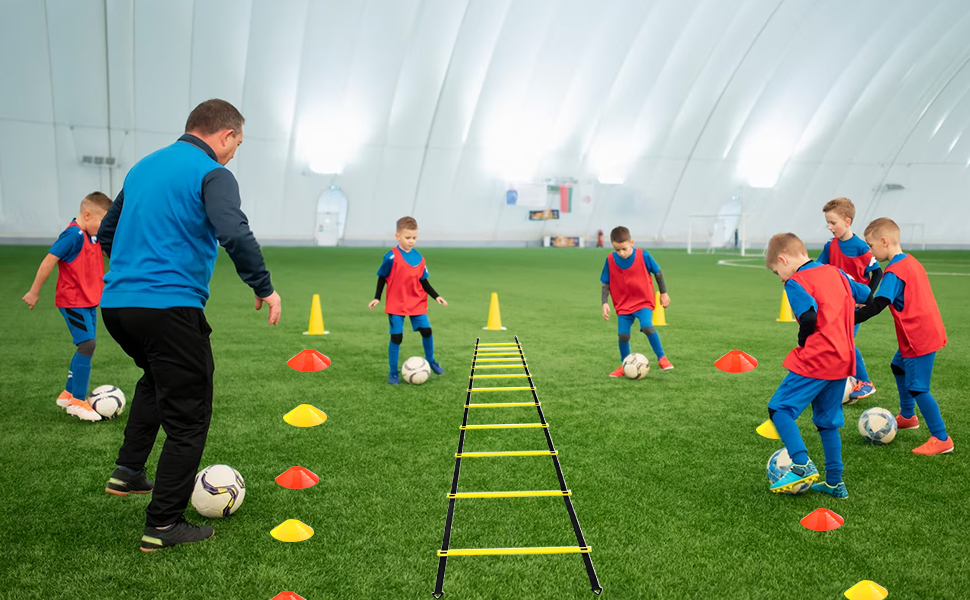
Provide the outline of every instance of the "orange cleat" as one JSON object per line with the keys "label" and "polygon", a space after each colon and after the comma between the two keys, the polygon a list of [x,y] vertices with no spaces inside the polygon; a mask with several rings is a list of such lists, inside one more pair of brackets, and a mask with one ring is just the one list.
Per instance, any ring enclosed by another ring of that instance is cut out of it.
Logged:
{"label": "orange cleat", "polygon": [[623,369],[622,365],[621,365],[614,371],[610,373],[610,377],[623,377],[624,375]]}
{"label": "orange cleat", "polygon": [[81,400],[72,397],[66,410],[67,414],[75,416],[82,420],[94,422],[102,420],[102,416],[93,409],[89,402]]}
{"label": "orange cleat", "polygon": [[908,418],[904,417],[899,413],[896,417],[897,426],[898,430],[910,430],[919,428],[919,421],[918,417],[914,414],[913,416]]}
{"label": "orange cleat", "polygon": [[954,449],[954,444],[951,436],[947,436],[947,440],[943,441],[940,440],[934,436],[930,436],[932,437],[925,443],[917,448],[913,449],[913,453],[924,455],[935,455],[948,453],[952,453]]}
{"label": "orange cleat", "polygon": [[70,401],[73,397],[71,393],[65,390],[60,394],[56,400],[56,406],[66,409],[69,405]]}
{"label": "orange cleat", "polygon": [[658,360],[658,366],[662,369],[660,370],[666,371],[673,370],[675,366],[673,366],[665,355]]}

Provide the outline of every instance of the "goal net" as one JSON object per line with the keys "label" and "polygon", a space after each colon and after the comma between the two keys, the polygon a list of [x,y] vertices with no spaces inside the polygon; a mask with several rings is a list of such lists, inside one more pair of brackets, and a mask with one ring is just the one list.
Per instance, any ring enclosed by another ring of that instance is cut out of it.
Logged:
{"label": "goal net", "polygon": [[745,214],[719,214],[715,215],[689,215],[687,247],[688,254],[699,253],[721,253],[746,255],[748,248],[745,229]]}

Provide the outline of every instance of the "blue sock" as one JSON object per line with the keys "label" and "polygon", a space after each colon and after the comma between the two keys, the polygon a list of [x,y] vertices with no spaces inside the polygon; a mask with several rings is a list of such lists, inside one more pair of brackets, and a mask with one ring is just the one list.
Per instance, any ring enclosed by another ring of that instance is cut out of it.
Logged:
{"label": "blue sock", "polygon": [[842,481],[843,465],[841,454],[842,443],[840,434],[838,428],[828,428],[819,430],[825,457],[825,479],[828,484],[833,487]]}
{"label": "blue sock", "polygon": [[870,381],[869,377],[862,355],[858,348],[855,349],[856,359],[856,371],[855,376],[858,381],[866,382]]}
{"label": "blue sock", "polygon": [[619,342],[619,349],[621,356],[621,363],[630,353],[630,346],[629,342]]}
{"label": "blue sock", "polygon": [[433,335],[426,337],[422,337],[422,342],[426,358],[429,363],[434,363],[434,352]]}
{"label": "blue sock", "polygon": [[658,333],[655,332],[648,335],[648,340],[658,359],[662,358],[665,354]]}
{"label": "blue sock", "polygon": [[903,418],[912,418],[915,414],[915,401],[913,397],[909,392],[905,383],[905,375],[893,373],[895,378],[900,399],[900,413]]}
{"label": "blue sock", "polygon": [[803,465],[807,463],[809,459],[806,448],[799,431],[796,421],[789,414],[780,411],[774,413],[771,419],[777,430],[782,441],[787,449],[793,464]]}
{"label": "blue sock", "polygon": [[942,441],[946,441],[948,437],[941,414],[938,403],[929,391],[924,392],[917,392],[914,397],[917,404],[929,430],[932,435]]}
{"label": "blue sock", "polygon": [[390,371],[393,375],[398,373],[398,365],[400,349],[400,344],[393,343],[393,341],[389,343],[388,351]]}
{"label": "blue sock", "polygon": [[71,362],[67,391],[71,392],[74,398],[82,400],[86,400],[90,377],[92,360],[90,356],[86,356],[76,352]]}

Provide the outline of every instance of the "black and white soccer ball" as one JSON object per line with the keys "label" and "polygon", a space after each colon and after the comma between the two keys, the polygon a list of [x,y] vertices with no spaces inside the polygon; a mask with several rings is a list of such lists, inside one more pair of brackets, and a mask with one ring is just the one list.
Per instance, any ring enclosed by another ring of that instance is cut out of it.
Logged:
{"label": "black and white soccer ball", "polygon": [[207,466],[197,474],[191,500],[192,505],[200,515],[210,518],[221,518],[233,514],[241,505],[245,496],[245,483],[240,473],[230,466],[222,464]]}
{"label": "black and white soccer ball", "polygon": [[647,357],[639,353],[630,353],[622,362],[622,370],[624,375],[631,379],[641,379],[649,373],[650,365]]}
{"label": "black and white soccer ball", "polygon": [[401,378],[411,384],[418,385],[424,382],[429,378],[431,371],[428,361],[422,357],[415,356],[407,359],[403,364],[401,368]]}
{"label": "black and white soccer ball", "polygon": [[112,419],[118,416],[122,413],[126,403],[126,399],[124,394],[120,389],[115,386],[109,385],[103,385],[93,389],[89,397],[88,401],[93,409],[105,419]]}

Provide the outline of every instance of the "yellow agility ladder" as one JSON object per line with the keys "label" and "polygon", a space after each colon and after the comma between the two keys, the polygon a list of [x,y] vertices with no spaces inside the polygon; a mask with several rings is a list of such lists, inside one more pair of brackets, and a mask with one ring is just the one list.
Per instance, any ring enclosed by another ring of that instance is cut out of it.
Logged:
{"label": "yellow agility ladder", "polygon": [[[591,549],[587,544],[571,501],[571,491],[567,488],[556,451],[519,340],[516,335],[514,343],[481,344],[477,338],[466,397],[451,491],[447,496],[449,502],[441,549],[437,553],[439,561],[434,597],[441,599],[448,556],[543,554],[580,554],[584,562],[593,592],[598,595],[602,592],[590,555]],[[538,497],[541,496],[562,497],[577,539],[577,546],[453,549],[449,547],[456,499],[473,498]],[[457,492],[462,458],[483,457],[503,457],[507,456],[551,456],[560,486],[559,490],[514,491],[500,492]],[[548,450],[507,451],[500,452],[464,452],[465,431],[475,429],[500,429],[535,428],[544,432]],[[468,425],[469,409],[484,408],[528,407],[533,405],[538,413],[539,423]],[[476,392],[492,391],[496,392],[529,390],[533,398],[531,402],[490,403],[471,403],[472,394]],[[476,379],[500,377],[527,378],[528,386],[496,387],[473,387]],[[476,369],[503,368],[524,368],[524,374],[476,374]],[[478,365],[486,361],[508,361],[502,365]],[[509,358],[484,358],[508,355]]]}

